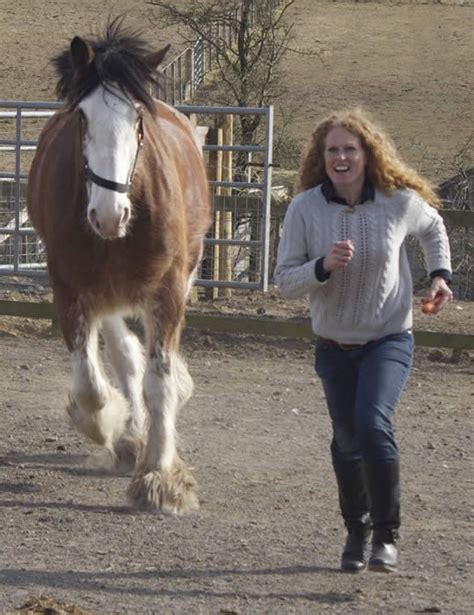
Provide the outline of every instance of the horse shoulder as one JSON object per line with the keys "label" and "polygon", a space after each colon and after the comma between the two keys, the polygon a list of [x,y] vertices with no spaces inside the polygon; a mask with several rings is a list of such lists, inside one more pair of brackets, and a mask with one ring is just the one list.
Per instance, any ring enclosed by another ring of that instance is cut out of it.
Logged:
{"label": "horse shoulder", "polygon": [[180,132],[184,137],[184,135],[195,144],[194,145],[202,158],[202,145],[197,131],[187,116],[168,104],[157,100],[156,102],[155,100],[157,117],[161,120],[172,126]]}

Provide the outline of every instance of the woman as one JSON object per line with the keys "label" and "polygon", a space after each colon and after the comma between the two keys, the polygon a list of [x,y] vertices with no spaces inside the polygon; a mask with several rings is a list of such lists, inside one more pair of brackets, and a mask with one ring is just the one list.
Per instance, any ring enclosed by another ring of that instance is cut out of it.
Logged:
{"label": "woman", "polygon": [[[342,555],[341,569],[357,573],[367,567],[375,571],[395,571],[398,563],[397,541],[400,518],[399,454],[392,427],[394,409],[406,384],[412,364],[414,344],[412,330],[412,279],[403,241],[409,235],[416,235],[421,242],[431,283],[425,297],[433,314],[439,312],[452,297],[449,241],[442,219],[435,209],[441,204],[430,184],[402,162],[388,137],[359,110],[335,112],[315,128],[309,150],[303,161],[300,173],[301,192],[293,199],[286,214],[276,270],[276,281],[283,295],[292,299],[308,293],[313,330],[317,336],[315,369],[322,382],[333,429],[331,453],[338,486],[340,507],[348,534]],[[372,550],[369,559],[366,552],[372,531]]]}

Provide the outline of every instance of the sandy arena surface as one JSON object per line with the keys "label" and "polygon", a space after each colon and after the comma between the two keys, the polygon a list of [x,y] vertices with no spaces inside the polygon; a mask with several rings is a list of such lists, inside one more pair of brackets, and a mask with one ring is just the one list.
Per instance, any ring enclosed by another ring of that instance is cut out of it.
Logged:
{"label": "sandy arena surface", "polygon": [[[196,386],[195,395],[179,417],[178,426],[185,458],[193,466],[200,487],[201,511],[182,519],[142,513],[128,507],[124,496],[130,477],[108,475],[97,468],[97,452],[70,428],[63,409],[69,384],[69,361],[60,339],[49,336],[46,324],[44,330],[28,334],[2,332],[0,339],[0,368],[2,376],[0,456],[0,613],[11,613],[34,596],[43,596],[96,613],[235,613],[239,614],[272,613],[470,613],[473,598],[471,569],[472,549],[469,538],[472,527],[472,452],[473,360],[465,354],[454,364],[448,351],[434,356],[431,351],[418,349],[413,375],[398,412],[396,424],[402,455],[403,494],[402,561],[399,574],[346,576],[337,571],[344,534],[337,510],[336,490],[329,457],[330,428],[321,387],[312,370],[312,348],[310,342],[186,333],[184,349]],[[44,609],[29,612],[52,613]]]}

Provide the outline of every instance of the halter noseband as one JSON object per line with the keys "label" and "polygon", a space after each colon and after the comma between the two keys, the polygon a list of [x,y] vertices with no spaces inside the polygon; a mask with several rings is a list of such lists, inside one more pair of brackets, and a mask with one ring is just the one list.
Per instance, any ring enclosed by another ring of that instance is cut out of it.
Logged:
{"label": "halter noseband", "polygon": [[120,183],[106,179],[96,174],[92,171],[88,165],[87,159],[84,159],[84,163],[85,175],[88,180],[95,184],[99,186],[107,189],[113,191],[121,193],[128,193],[131,186],[131,180],[127,183]]}
{"label": "halter noseband", "polygon": [[99,186],[109,190],[121,193],[128,193],[131,187],[132,182],[139,154],[140,151],[143,145],[144,136],[143,127],[143,119],[141,115],[139,117],[139,122],[137,134],[138,138],[138,144],[134,161],[128,182],[126,183],[121,183],[106,179],[94,173],[90,168],[87,160],[84,156],[84,169],[86,178],[93,183]]}

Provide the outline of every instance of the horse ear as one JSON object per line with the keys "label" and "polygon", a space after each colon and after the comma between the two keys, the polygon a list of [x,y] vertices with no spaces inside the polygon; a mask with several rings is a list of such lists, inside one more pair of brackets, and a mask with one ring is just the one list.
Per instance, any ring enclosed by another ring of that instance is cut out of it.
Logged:
{"label": "horse ear", "polygon": [[75,69],[86,67],[93,61],[95,54],[94,50],[90,44],[82,38],[75,36],[71,42],[70,47],[70,51],[73,65]]}
{"label": "horse ear", "polygon": [[147,63],[154,68],[157,68],[161,64],[170,48],[172,44],[168,44],[168,45],[159,51],[149,54],[146,59]]}

